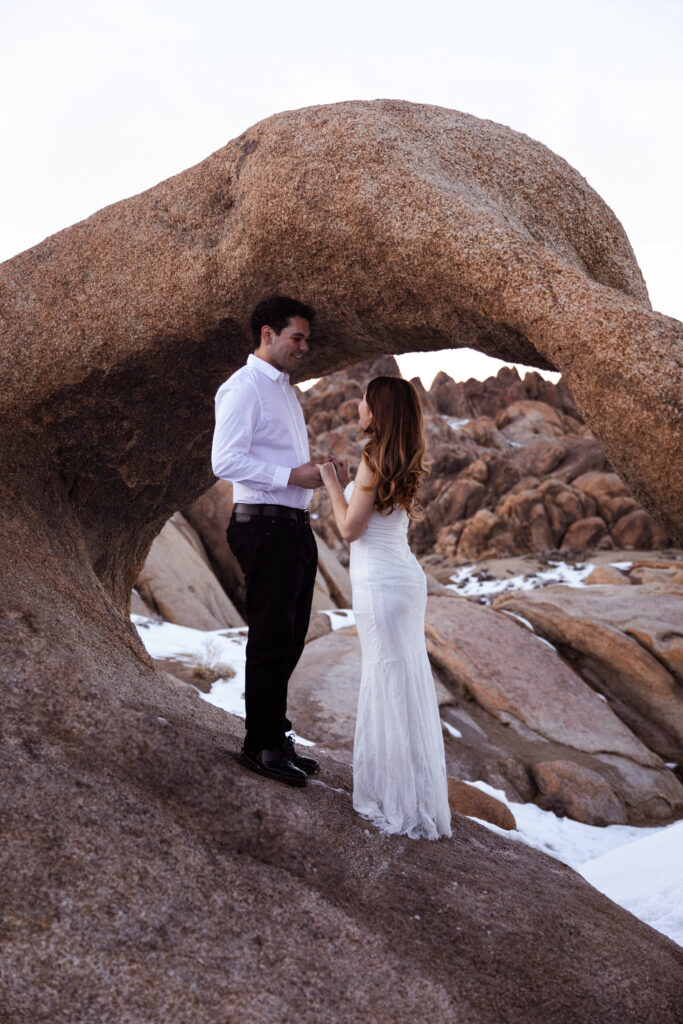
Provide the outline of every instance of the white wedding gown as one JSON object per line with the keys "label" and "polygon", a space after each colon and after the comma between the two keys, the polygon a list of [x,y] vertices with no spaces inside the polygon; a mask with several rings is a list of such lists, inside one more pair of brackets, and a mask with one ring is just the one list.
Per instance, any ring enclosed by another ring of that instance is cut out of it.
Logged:
{"label": "white wedding gown", "polygon": [[[426,602],[426,577],[407,543],[408,515],[399,508],[386,516],[373,510],[363,535],[350,545],[350,571],[353,593],[353,609],[361,646],[362,669],[353,755],[353,807],[385,833],[432,839],[451,835],[443,736],[432,673],[425,646],[424,621]],[[348,502],[354,485],[352,481],[343,493]]]}

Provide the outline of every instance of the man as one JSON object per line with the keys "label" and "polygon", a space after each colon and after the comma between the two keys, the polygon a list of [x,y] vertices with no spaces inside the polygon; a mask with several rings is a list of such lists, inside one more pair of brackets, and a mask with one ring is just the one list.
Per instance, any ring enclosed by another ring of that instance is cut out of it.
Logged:
{"label": "man", "polygon": [[256,348],[245,364],[218,389],[215,402],[216,421],[212,450],[212,466],[216,476],[233,481],[233,510],[227,531],[228,543],[239,562],[246,579],[246,611],[249,633],[246,654],[246,734],[240,761],[255,772],[300,787],[320,768],[316,760],[298,755],[288,732],[292,727],[286,715],[288,681],[302,653],[309,622],[317,565],[317,548],[306,509],[313,489],[322,485],[319,467],[311,461],[304,417],[289,378],[309,350],[310,327],[315,311],[300,301],[281,296],[273,296],[256,306],[250,322]]}

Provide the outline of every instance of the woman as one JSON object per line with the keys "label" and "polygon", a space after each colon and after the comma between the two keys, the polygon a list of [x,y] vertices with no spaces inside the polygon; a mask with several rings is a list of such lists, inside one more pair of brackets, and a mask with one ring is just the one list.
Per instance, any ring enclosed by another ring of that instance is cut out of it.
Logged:
{"label": "woman", "polygon": [[354,483],[348,483],[348,468],[337,462],[344,492],[333,463],[321,464],[320,470],[341,536],[350,542],[350,571],[353,590],[353,609],[361,645],[362,669],[354,747],[354,808],[386,833],[434,839],[451,834],[443,739],[433,680],[424,640],[426,576],[407,544],[408,519],[418,513],[418,489],[426,473],[421,404],[414,386],[401,378],[379,377],[370,382],[358,408],[360,425],[369,436]]}

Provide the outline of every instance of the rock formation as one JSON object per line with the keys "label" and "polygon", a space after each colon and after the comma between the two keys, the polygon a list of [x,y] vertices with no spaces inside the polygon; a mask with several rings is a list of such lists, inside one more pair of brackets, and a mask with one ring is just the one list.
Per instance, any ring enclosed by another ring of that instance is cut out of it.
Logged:
{"label": "rock formation", "polygon": [[[507,128],[444,109],[378,100],[287,112],[255,126],[196,167],[59,233],[0,267],[2,389],[0,626],[3,720],[2,1006],[12,1022],[159,1019],[326,1019],[345,1001],[347,1018],[400,1021],[419,1018],[523,1021],[631,1018],[673,1023],[680,1006],[677,947],[610,903],[563,865],[459,821],[454,843],[419,845],[369,836],[350,811],[334,761],[324,765],[331,788],[310,786],[304,798],[239,770],[227,716],[172,687],[152,665],[126,618],[130,592],[153,539],[174,511],[189,506],[211,483],[208,455],[215,388],[245,358],[247,314],[259,298],[275,289],[297,294],[320,309],[308,373],[316,376],[380,353],[470,345],[506,359],[560,369],[614,469],[675,540],[680,534],[680,324],[650,310],[641,274],[619,222],[577,172],[543,146]],[[281,942],[296,933],[285,958]]]}
{"label": "rock formation", "polygon": [[683,587],[646,584],[627,588],[620,585],[591,585],[584,592],[562,587],[550,587],[530,593],[500,596],[494,606],[519,615],[533,624],[535,631],[555,645],[572,664],[576,665],[611,703],[623,721],[655,751],[667,759],[681,759],[683,752]]}
{"label": "rock formation", "polygon": [[201,540],[196,532],[181,513],[176,513],[154,540],[144,566],[136,581],[136,589],[143,601],[167,621],[198,629],[211,630],[245,625],[244,621],[213,572]]}
{"label": "rock formation", "polygon": [[[586,548],[660,548],[669,544],[665,532],[636,502],[621,479],[610,468],[604,452],[587,427],[564,381],[554,384],[531,372],[522,381],[514,368],[505,367],[486,381],[455,382],[443,372],[437,375],[428,393],[422,388],[428,454],[432,462],[432,473],[423,488],[424,519],[410,525],[410,542],[419,554],[435,553],[442,561],[471,561],[531,551],[544,552],[561,550],[573,555]],[[358,429],[357,404],[369,379],[383,373],[400,374],[396,360],[381,357],[324,378],[300,396],[308,424],[311,449],[319,458],[334,453],[358,464],[363,439]],[[340,542],[326,491],[317,491],[310,506],[316,517],[316,528],[341,554]]]}

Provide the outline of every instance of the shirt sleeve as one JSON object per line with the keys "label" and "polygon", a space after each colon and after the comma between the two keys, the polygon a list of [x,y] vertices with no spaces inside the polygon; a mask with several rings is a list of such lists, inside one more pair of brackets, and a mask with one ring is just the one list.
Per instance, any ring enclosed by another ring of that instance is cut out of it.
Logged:
{"label": "shirt sleeve", "polygon": [[242,381],[238,386],[228,387],[216,400],[216,422],[212,447],[212,469],[217,477],[235,482],[249,483],[258,488],[267,489],[284,488],[288,484],[291,467],[281,466],[266,462],[252,455],[251,450],[253,434],[256,427],[260,405],[259,395],[253,385]]}

